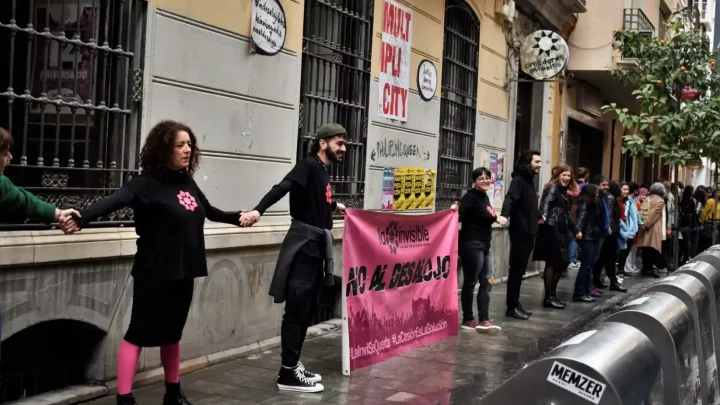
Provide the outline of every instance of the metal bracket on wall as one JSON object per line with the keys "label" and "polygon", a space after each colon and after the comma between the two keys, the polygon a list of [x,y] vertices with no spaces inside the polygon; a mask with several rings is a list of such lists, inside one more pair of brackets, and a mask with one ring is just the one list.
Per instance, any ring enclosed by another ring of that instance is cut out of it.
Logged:
{"label": "metal bracket on wall", "polygon": [[532,82],[553,83],[560,83],[564,84],[569,82],[570,80],[574,78],[574,75],[571,73],[564,77],[557,79],[540,80],[534,79],[510,79],[509,82]]}

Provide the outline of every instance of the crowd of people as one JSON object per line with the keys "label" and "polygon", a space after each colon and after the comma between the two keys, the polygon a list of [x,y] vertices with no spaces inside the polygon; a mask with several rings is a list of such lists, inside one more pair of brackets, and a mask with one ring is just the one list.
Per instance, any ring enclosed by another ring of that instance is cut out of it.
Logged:
{"label": "crowd of people", "polygon": [[[704,186],[693,187],[661,180],[650,185],[611,180],[601,174],[592,177],[587,168],[580,167],[575,171],[567,165],[554,166],[548,183],[541,186],[541,194],[536,191],[535,180],[542,166],[540,152],[529,150],[522,153],[517,160],[500,215],[495,213],[486,194],[490,180],[490,171],[483,167],[473,171],[473,188],[467,192],[458,206],[461,228],[459,250],[464,279],[461,295],[463,318],[460,328],[487,333],[498,333],[502,330],[489,319],[488,310],[491,290],[493,283],[490,245],[493,224],[509,225],[510,250],[506,316],[527,321],[533,314],[520,304],[521,284],[532,254],[532,261],[544,262],[544,308],[563,309],[566,305],[557,294],[557,286],[570,269],[577,270],[572,301],[580,303],[592,303],[607,290],[625,293],[624,280],[634,276],[659,277],[690,260],[695,254],[711,247],[720,214],[720,205],[716,204],[720,191]],[[472,310],[474,288],[479,281],[480,285],[477,301],[479,319],[475,320]],[[674,244],[674,231],[679,244]]]}

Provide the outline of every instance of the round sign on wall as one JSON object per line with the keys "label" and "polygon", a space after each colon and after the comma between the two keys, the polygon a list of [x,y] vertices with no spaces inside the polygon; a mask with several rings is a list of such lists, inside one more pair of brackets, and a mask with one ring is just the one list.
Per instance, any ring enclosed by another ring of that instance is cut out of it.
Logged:
{"label": "round sign on wall", "polygon": [[419,65],[417,75],[417,87],[421,98],[425,101],[430,101],[435,95],[437,89],[438,79],[437,71],[435,65],[429,60],[422,60]]}
{"label": "round sign on wall", "polygon": [[280,52],[284,45],[286,38],[286,20],[284,10],[279,0],[252,0],[251,33],[252,49],[259,54],[271,56]]}
{"label": "round sign on wall", "polygon": [[567,44],[563,38],[555,32],[547,30],[539,30],[527,36],[521,48],[521,67],[524,72],[538,80],[546,80],[554,77],[560,73],[566,67],[569,57],[569,49]]}

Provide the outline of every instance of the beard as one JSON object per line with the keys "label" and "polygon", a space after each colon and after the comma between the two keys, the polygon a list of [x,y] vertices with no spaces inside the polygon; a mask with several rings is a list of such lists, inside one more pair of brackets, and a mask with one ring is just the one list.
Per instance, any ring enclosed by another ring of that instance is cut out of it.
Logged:
{"label": "beard", "polygon": [[328,159],[331,163],[338,163],[342,161],[342,153],[340,156],[328,147],[325,152]]}

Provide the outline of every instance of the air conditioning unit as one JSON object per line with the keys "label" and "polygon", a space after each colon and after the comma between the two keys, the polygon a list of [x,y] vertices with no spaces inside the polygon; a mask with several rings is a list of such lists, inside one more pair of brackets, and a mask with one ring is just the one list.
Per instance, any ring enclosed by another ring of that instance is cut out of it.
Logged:
{"label": "air conditioning unit", "polygon": [[586,0],[562,0],[563,5],[570,11],[574,13],[585,13],[587,10],[586,4]]}

